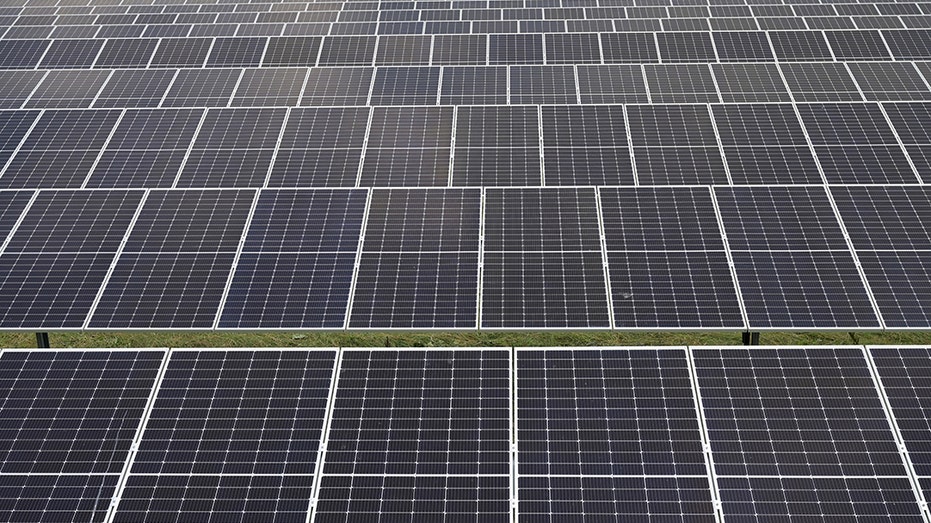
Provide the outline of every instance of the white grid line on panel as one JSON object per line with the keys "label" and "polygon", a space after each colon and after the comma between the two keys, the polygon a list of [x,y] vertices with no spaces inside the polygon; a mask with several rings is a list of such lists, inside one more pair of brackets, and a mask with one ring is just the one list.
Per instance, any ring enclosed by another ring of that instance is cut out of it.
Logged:
{"label": "white grid line on panel", "polygon": [[[42,109],[37,116],[12,152],[10,156],[0,167],[0,178],[1,180],[6,170],[13,160],[19,153],[22,147],[34,130],[39,121],[44,117],[46,110]],[[33,92],[34,95],[35,90]]]}
{"label": "white grid line on panel", "polygon": [[[638,69],[639,67],[641,77],[643,81],[644,88],[647,99],[647,105],[652,104],[652,96],[649,85],[648,78],[647,79],[645,68],[643,64],[637,64]],[[626,116],[626,104],[625,105],[625,118]]]}
{"label": "white grid line on panel", "polygon": [[900,453],[903,463],[908,473],[908,478],[920,507],[925,521],[931,523],[931,511],[920,484],[915,470],[895,415],[880,376],[871,352],[866,346],[860,346],[868,365],[871,378],[877,391],[889,424]]}
{"label": "white grid line on panel", "polygon": [[918,78],[920,78],[922,82],[926,87],[931,92],[931,83],[929,83],[928,79],[924,77],[921,73],[920,69],[918,69],[917,64],[914,60],[910,61],[905,62],[910,64],[912,68],[917,74]]}
{"label": "white grid line on panel", "polygon": [[261,189],[254,189],[255,194],[246,219],[245,226],[242,233],[232,262],[227,280],[223,290],[214,320],[213,325],[214,330],[218,328],[219,322],[225,307],[227,299],[244,245],[252,223],[252,219],[261,194]]}
{"label": "white grid line on panel", "polygon": [[453,187],[453,178],[455,154],[456,136],[456,131],[458,120],[458,111],[459,105],[453,107],[452,122],[451,126],[450,155],[448,170],[448,174],[447,187]]}
{"label": "white grid line on panel", "polygon": [[356,285],[357,287],[358,275],[361,263],[361,258],[367,226],[368,218],[371,204],[373,189],[369,187],[366,191],[366,203],[361,225],[358,242],[356,250],[352,276],[350,286],[344,317],[343,330],[348,329],[353,307]]}
{"label": "white grid line on panel", "polygon": [[[711,47],[715,57],[715,62],[708,62],[708,65],[712,78],[714,78],[714,73],[713,69],[709,65],[713,63],[717,64],[721,63],[720,55],[719,55],[713,33],[709,32],[708,34]],[[721,92],[717,84],[716,80],[713,80],[720,99],[721,98],[723,101],[723,96],[721,96]]]}
{"label": "white grid line on panel", "polygon": [[242,81],[245,75],[246,68],[240,69],[240,74],[231,92],[230,97],[227,103],[224,107],[233,107],[232,103],[234,100],[238,91]]}
{"label": "white grid line on panel", "polygon": [[96,157],[82,183],[80,186],[81,189],[85,189],[105,152],[116,133],[117,129],[120,125],[128,110],[129,109],[122,109],[119,116],[117,117],[116,121],[108,135],[104,141]]}
{"label": "white grid line on panel", "polygon": [[[262,67],[265,61],[266,56],[270,45],[270,41],[271,37],[281,36],[280,31],[278,35],[264,36],[264,43],[260,58],[259,63],[257,67]],[[238,36],[238,29],[237,34]]]}
{"label": "white grid line on panel", "polygon": [[[723,166],[727,181],[727,185],[732,186],[733,182],[722,141],[720,135],[715,119],[713,116],[711,104],[706,104],[706,106],[711,123],[718,149],[721,156]],[[716,90],[718,90],[717,83],[718,82],[714,81]],[[715,77],[711,75],[713,79]]]}
{"label": "white grid line on panel", "polygon": [[887,52],[888,56],[892,57],[891,60],[898,61],[894,56],[892,50],[887,41],[884,35],[884,31],[878,30],[875,32],[878,34],[879,38],[883,45],[884,50]]}
{"label": "white grid line on panel", "polygon": [[100,46],[100,48],[97,52],[92,62],[89,63],[93,64],[89,68],[94,68],[94,66],[100,58],[104,50],[109,42],[109,39],[104,39],[104,44]]}
{"label": "white grid line on panel", "polygon": [[333,416],[337,389],[344,352],[343,348],[339,348],[336,352],[333,369],[331,377],[330,387],[325,416],[322,427],[321,436],[318,447],[312,491],[308,507],[306,523],[311,523],[318,499],[322,481],[324,463]]}
{"label": "white grid line on panel", "polygon": [[[164,38],[157,38],[158,42],[153,49],[148,58],[143,68],[144,69],[151,69],[151,63],[154,59],[157,50]],[[147,29],[150,24],[146,24]]]}
{"label": "white grid line on panel", "polygon": [[176,188],[181,178],[191,153],[198,138],[210,109],[204,109],[197,126],[192,136],[189,144],[185,152],[184,157],[178,168],[178,171],[172,183],[171,188]]}
{"label": "white grid line on panel", "polygon": [[518,475],[518,447],[517,414],[518,406],[517,383],[517,353],[516,348],[511,347],[510,352],[510,370],[509,374],[510,400],[509,426],[510,434],[510,475],[509,482],[510,504],[511,509],[510,511],[512,523],[516,523],[519,506],[519,492],[517,487]]}
{"label": "white grid line on panel", "polygon": [[[782,76],[782,72],[778,64],[782,62],[777,55],[775,51],[775,47],[772,41],[769,30],[764,30],[763,32],[771,55],[773,58],[773,62],[777,64],[776,69],[780,71],[780,76]],[[790,98],[792,95],[790,89]],[[785,81],[784,77],[783,79],[784,83]]]}
{"label": "white grid line on panel", "polygon": [[538,105],[536,107],[537,121],[538,141],[540,168],[540,187],[546,187],[546,178],[544,137],[542,109],[542,106]]}
{"label": "white grid line on panel", "polygon": [[[820,31],[815,31],[815,34],[820,34],[827,45],[826,45],[831,57],[833,62],[838,62],[838,60],[833,49],[833,47],[827,39],[824,31],[818,30]],[[846,67],[846,60],[842,61]],[[807,26],[807,20],[806,23]]]}
{"label": "white grid line on panel", "polygon": [[[605,57],[602,39],[601,37],[602,33],[596,33],[596,40],[598,44],[599,55],[600,59],[599,64],[604,66],[605,62]],[[597,3],[600,4],[600,0],[596,0]]]}
{"label": "white grid line on panel", "polygon": [[[177,79],[180,75],[181,69],[176,69],[172,77],[167,86],[165,91],[159,101],[159,102],[155,107],[162,108],[168,95],[175,83]],[[154,59],[154,52],[153,57]]]}
{"label": "white grid line on panel", "polygon": [[[24,98],[22,104],[16,109],[23,108],[28,101],[33,97],[40,87],[45,81],[52,71],[50,70],[45,70],[44,73],[33,88],[31,92]],[[2,166],[0,166],[0,172],[2,172]]]}
{"label": "white grid line on panel", "polygon": [[483,280],[484,266],[485,245],[486,203],[486,188],[482,186],[481,190],[479,224],[479,232],[477,280],[477,300],[476,329],[482,329],[483,293],[484,284]]}
{"label": "white grid line on panel", "polygon": [[6,238],[0,246],[0,254],[4,253],[13,236],[14,236],[27,214],[30,210],[38,196],[40,191],[34,190],[29,200],[21,212],[21,213],[8,233]]}
{"label": "white grid line on panel", "polygon": [[439,74],[436,93],[436,102],[435,102],[437,106],[441,106],[442,85],[443,81],[445,67],[440,65],[438,76]]}
{"label": "white grid line on panel", "polygon": [[[361,147],[359,165],[355,182],[353,187],[360,188],[363,173],[363,169],[371,131],[374,113],[374,108],[370,106],[367,107],[369,113]],[[372,92],[372,88],[374,84],[374,73],[373,76],[373,83],[370,87],[368,98],[371,99]]]}
{"label": "white grid line on panel", "polygon": [[[282,122],[281,128],[273,150],[266,176],[262,185],[262,188],[268,188],[279,153],[281,144],[287,128],[289,118],[293,108],[292,107],[288,107]],[[305,87],[306,85],[306,80],[309,74],[305,74]]]}
{"label": "white grid line on panel", "polygon": [[117,509],[128,480],[133,464],[152,411],[169,363],[173,349],[169,348],[164,352],[162,361],[144,410],[127,456],[123,469],[116,487],[104,521],[110,523],[114,521]]}
{"label": "white grid line on panel", "polygon": [[88,107],[95,107],[100,96],[106,87],[108,83],[114,75],[116,71],[115,69],[111,69],[106,79],[102,83],[98,91],[92,99]]}
{"label": "white grid line on panel", "polygon": [[[491,65],[491,39],[490,35],[485,35],[485,65]],[[507,78],[511,76],[509,73],[505,75],[508,85],[511,83],[509,78]],[[472,33],[472,23],[473,22],[469,21],[469,32]],[[508,88],[508,100],[510,97],[511,92]]]}
{"label": "white grid line on panel", "polygon": [[578,72],[578,64],[572,64],[573,72],[574,82],[576,93],[576,104],[581,105],[581,93],[579,77]]}
{"label": "white grid line on panel", "polygon": [[51,38],[49,40],[49,44],[43,52],[36,63],[35,70],[39,70],[40,66],[51,49],[57,39]]}
{"label": "white grid line on panel", "polygon": [[725,254],[732,279],[743,323],[746,329],[750,329],[750,323],[736,271],[736,266],[733,260],[732,252],[730,247],[718,201],[713,187],[706,187],[705,190],[709,191],[718,227],[720,232]]}
{"label": "white grid line on panel", "polygon": [[[304,74],[304,79],[300,90],[297,97],[297,102],[294,106],[300,106],[302,100],[303,100],[309,80],[311,68],[307,67],[304,67],[306,70]],[[318,55],[315,59],[315,64],[319,59],[319,55],[323,47],[322,42],[318,50]],[[289,112],[292,108],[294,107],[289,107]]]}
{"label": "white grid line on panel", "polygon": [[[651,34],[656,54],[660,63],[664,63],[662,54],[660,50],[657,37],[656,32],[651,32]],[[641,68],[645,70],[645,69],[641,63]]]}
{"label": "white grid line on panel", "polygon": [[203,62],[196,67],[202,68],[206,66],[205,65],[210,56],[211,55],[217,41],[216,37],[211,38],[210,44],[204,58]]}
{"label": "white grid line on panel", "polygon": [[869,299],[875,315],[879,321],[880,329],[884,330],[886,326],[885,322],[860,260],[856,250],[831,191],[825,185],[823,191],[826,195],[844,238],[847,245],[847,249],[850,253],[856,267],[862,283]]}
{"label": "white grid line on panel", "polygon": [[[876,103],[884,119],[896,140],[911,169],[919,184],[920,185],[924,185],[925,183],[914,163],[898,132],[893,125],[892,121],[883,105],[884,104]],[[845,67],[850,67],[845,63]]]}
{"label": "white grid line on panel", "polygon": [[639,177],[637,172],[636,161],[634,154],[634,150],[628,115],[627,105],[622,105],[623,120],[625,128],[628,153],[630,158],[634,188],[639,186]]}
{"label": "white grid line on panel", "polygon": [[714,508],[715,517],[718,522],[724,522],[723,507],[714,466],[714,462],[710,439],[699,386],[698,378],[691,347],[684,347],[684,351],[689,371],[689,375],[692,386],[694,403],[701,436],[706,469]]}
{"label": "white grid line on panel", "polygon": [[601,253],[603,265],[603,276],[605,280],[607,308],[608,310],[609,324],[612,329],[616,327],[613,302],[613,294],[611,286],[610,271],[608,260],[604,221],[602,208],[601,193],[599,189],[594,188],[599,232],[599,238],[601,246]]}
{"label": "white grid line on panel", "polygon": [[87,329],[99,303],[125,247],[129,237],[132,232],[150,193],[151,189],[146,189],[144,192],[136,210],[127,227],[119,246],[116,251],[94,299],[91,304],[84,322],[83,329]]}
{"label": "white grid line on panel", "polygon": [[[430,34],[430,51],[428,60],[427,65],[431,66],[435,66],[434,62],[435,44],[435,34]],[[441,71],[441,79],[442,77],[442,69]]]}

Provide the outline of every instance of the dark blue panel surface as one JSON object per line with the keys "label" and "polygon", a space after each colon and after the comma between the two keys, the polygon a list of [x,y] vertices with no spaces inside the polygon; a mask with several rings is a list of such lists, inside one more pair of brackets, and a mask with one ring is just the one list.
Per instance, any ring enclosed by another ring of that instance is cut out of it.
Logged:
{"label": "dark blue panel surface", "polygon": [[510,354],[507,350],[405,351],[344,351],[323,469],[324,476],[358,474],[390,475],[393,482],[401,479],[396,475],[424,475],[503,476],[505,488],[510,468],[509,381]]}
{"label": "dark blue panel surface", "polygon": [[218,327],[225,328],[316,328],[338,329],[343,327],[356,257],[355,252],[327,253],[315,253],[259,252],[242,254],[238,261],[235,274],[231,282]]}
{"label": "dark blue panel surface", "polygon": [[923,520],[908,478],[774,478],[720,478],[719,483],[725,522],[748,522],[759,523],[771,521],[825,521],[867,519],[878,522],[917,523]]}
{"label": "dark blue panel surface", "polygon": [[119,479],[119,475],[44,475],[40,476],[3,474],[0,479],[0,517],[7,521],[27,521],[39,523],[69,521],[77,521],[99,523],[104,522]]}
{"label": "dark blue panel surface", "polygon": [[38,195],[17,228],[6,247],[6,253],[21,252],[54,253],[58,252],[115,253],[120,245],[143,196],[143,191],[42,191]]}
{"label": "dark blue panel surface", "polygon": [[73,253],[9,253],[0,256],[0,326],[7,328],[39,329],[60,328],[78,329],[82,327],[107,273],[113,258],[113,254]]}
{"label": "dark blue panel surface", "polygon": [[[2,398],[0,413],[3,429],[0,433],[0,465],[4,474],[27,474],[48,473],[71,474],[120,474],[137,431],[164,355],[162,351],[117,352],[99,351],[27,352],[5,352],[0,360],[0,394]],[[95,479],[112,489],[116,482],[112,480]]]}
{"label": "dark blue panel surface", "polygon": [[693,352],[717,475],[798,476],[905,476],[905,468],[862,351],[856,348],[820,349],[789,348],[752,350],[734,349],[706,349]]}
{"label": "dark blue panel surface", "polygon": [[639,475],[662,476],[685,475],[705,475],[706,471],[697,412],[685,353],[680,350],[632,350],[588,351],[549,350],[545,351],[517,351],[518,474],[523,475],[617,475],[622,476]]}
{"label": "dark blue panel surface", "polygon": [[708,480],[702,477],[520,477],[518,485],[519,502],[518,509],[518,521],[529,523],[540,521],[554,521],[578,523],[589,521],[683,521],[699,523],[716,522]]}

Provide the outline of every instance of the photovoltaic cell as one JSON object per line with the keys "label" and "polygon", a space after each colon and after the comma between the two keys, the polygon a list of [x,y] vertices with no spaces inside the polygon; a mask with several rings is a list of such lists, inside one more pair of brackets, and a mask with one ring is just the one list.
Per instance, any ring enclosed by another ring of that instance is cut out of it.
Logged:
{"label": "photovoltaic cell", "polygon": [[57,71],[50,71],[25,103],[26,108],[88,108],[110,75],[110,71],[84,70],[61,70]]}
{"label": "photovoltaic cell", "polygon": [[325,523],[370,521],[374,518],[405,521],[441,519],[456,520],[470,520],[477,518],[484,522],[497,523],[509,522],[511,513],[508,492],[508,477],[502,476],[418,476],[393,477],[385,476],[323,476],[315,514],[315,521]]}
{"label": "photovoltaic cell", "polygon": [[931,376],[931,353],[928,349],[920,347],[907,347],[891,348],[870,348],[870,354],[876,366],[883,388],[890,403],[892,411],[907,448],[909,458],[917,475],[931,478],[931,454],[924,444],[927,440],[931,427],[928,422],[929,416],[927,401],[931,394],[927,385]]}
{"label": "photovoltaic cell", "polygon": [[162,188],[171,186],[177,176],[184,158],[204,113],[204,109],[154,109],[150,110],[130,110],[125,113],[87,182],[87,187],[129,187]]}
{"label": "photovoltaic cell", "polygon": [[453,186],[524,185],[541,183],[541,164],[539,150],[539,120],[536,108],[528,106],[502,106],[498,107],[462,107],[458,112],[456,124],[456,136],[452,182]]}
{"label": "photovoltaic cell", "polygon": [[740,325],[742,320],[735,290],[710,194],[701,189],[683,188],[667,188],[615,189],[603,188],[600,194],[613,302],[615,324],[619,327],[665,326],[670,327]]}

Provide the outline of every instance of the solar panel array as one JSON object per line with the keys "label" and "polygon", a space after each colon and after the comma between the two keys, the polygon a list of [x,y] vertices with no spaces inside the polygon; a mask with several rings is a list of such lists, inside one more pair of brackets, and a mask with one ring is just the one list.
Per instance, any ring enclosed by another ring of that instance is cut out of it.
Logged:
{"label": "solar panel array", "polygon": [[931,348],[846,346],[798,348],[651,347],[647,348],[351,349],[8,350],[0,355],[0,517],[8,521],[256,521],[295,522],[412,521],[774,521],[823,522],[852,520],[927,523],[931,481],[929,388]]}
{"label": "solar panel array", "polygon": [[931,176],[931,12],[928,2],[707,0],[479,0],[215,2],[13,0],[0,5],[0,328],[9,329],[931,329],[931,197],[923,185]]}

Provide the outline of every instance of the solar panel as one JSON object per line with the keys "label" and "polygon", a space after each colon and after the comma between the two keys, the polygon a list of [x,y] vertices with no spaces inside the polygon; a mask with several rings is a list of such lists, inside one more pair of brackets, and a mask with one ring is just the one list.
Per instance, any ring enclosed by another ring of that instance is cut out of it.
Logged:
{"label": "solar panel", "polygon": [[508,521],[511,515],[509,482],[510,468],[510,352],[505,350],[480,350],[381,351],[347,350],[343,355],[323,467],[320,492],[315,511],[317,521],[352,521],[376,517],[396,519],[442,518]]}
{"label": "solar panel", "polygon": [[725,517],[750,521],[811,519],[821,521],[838,518],[872,517],[882,521],[918,521],[921,512],[881,401],[861,348],[769,348],[761,350],[707,349],[693,351]]}
{"label": "solar panel", "polygon": [[348,326],[365,328],[386,327],[420,328],[429,327],[474,328],[477,318],[479,230],[481,191],[473,189],[395,189],[373,191],[365,238],[360,256],[355,298]]}
{"label": "solar panel", "polygon": [[5,351],[0,359],[0,393],[3,397],[0,413],[5,429],[0,440],[3,473],[0,477],[0,497],[3,501],[2,516],[6,520],[53,521],[104,521],[164,355],[162,351],[72,351],[63,352],[31,352]]}
{"label": "solar panel", "polygon": [[710,521],[714,519],[704,455],[687,361],[682,350],[553,350],[517,350],[517,473],[520,522],[563,517],[573,521],[590,518],[665,518],[676,520]]}
{"label": "solar panel", "polygon": [[798,187],[745,187],[741,188],[720,188],[715,190],[750,324],[770,327],[812,325],[878,325],[878,320],[839,223],[831,208],[827,194],[820,188]]}
{"label": "solar panel", "polygon": [[349,299],[351,282],[367,195],[362,190],[281,190],[263,192],[256,205],[251,226],[245,240],[219,323],[220,327],[251,328],[276,328],[290,326],[339,328],[343,326]]}
{"label": "solar panel", "polygon": [[[594,191],[580,189],[485,189],[485,254],[482,302],[482,325],[486,327],[610,327]],[[552,214],[543,209],[556,210]]]}
{"label": "solar panel", "polygon": [[318,451],[335,360],[335,351],[173,351],[116,508],[114,521],[133,521],[171,517],[178,514],[207,521],[256,518],[268,521],[306,520],[309,509]]}

